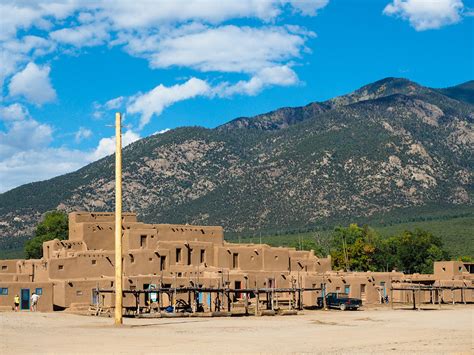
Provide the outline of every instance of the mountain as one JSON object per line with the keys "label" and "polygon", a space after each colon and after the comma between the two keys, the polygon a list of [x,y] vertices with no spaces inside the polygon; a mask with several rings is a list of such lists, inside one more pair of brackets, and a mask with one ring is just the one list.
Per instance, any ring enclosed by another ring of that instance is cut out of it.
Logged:
{"label": "mountain", "polygon": [[453,98],[457,100],[464,101],[469,103],[474,104],[474,79],[465,83],[455,86],[443,89],[439,89],[438,91],[447,96]]}
{"label": "mountain", "polygon": [[[238,118],[214,129],[184,127],[142,139],[126,147],[123,153],[124,209],[138,212],[143,221],[158,222],[223,225],[227,232],[241,234],[259,230],[270,232],[309,229],[341,222],[379,218],[386,220],[402,220],[428,214],[442,215],[452,210],[461,213],[472,213],[473,132],[474,108],[471,99],[474,92],[471,82],[448,89],[431,89],[405,79],[387,78],[363,87],[347,95],[302,107],[284,108],[262,115]],[[114,156],[109,156],[74,172],[45,181],[23,185],[0,195],[0,247],[23,243],[43,213],[51,209],[76,210],[112,210],[114,206]]]}

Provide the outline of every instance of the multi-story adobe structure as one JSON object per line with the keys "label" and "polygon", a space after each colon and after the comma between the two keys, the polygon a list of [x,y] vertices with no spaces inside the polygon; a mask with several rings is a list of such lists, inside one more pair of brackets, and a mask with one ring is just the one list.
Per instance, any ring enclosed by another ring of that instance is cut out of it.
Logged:
{"label": "multi-story adobe structure", "polygon": [[[293,248],[273,247],[263,244],[233,244],[225,241],[222,227],[163,224],[146,224],[137,221],[135,214],[125,213],[123,217],[123,260],[124,290],[145,290],[151,287],[176,288],[189,287],[245,289],[305,288],[310,289],[324,288],[325,292],[344,292],[362,299],[364,303],[377,303],[388,294],[392,284],[403,285],[419,281],[427,285],[472,285],[474,268],[472,264],[457,262],[445,262],[435,263],[434,275],[405,275],[399,272],[344,272],[331,270],[331,258],[318,258],[313,251],[300,251]],[[11,309],[16,293],[21,297],[21,309],[28,309],[31,292],[37,292],[41,297],[37,310],[44,311],[59,310],[83,305],[100,304],[104,307],[113,307],[114,299],[111,294],[97,294],[96,289],[114,289],[114,213],[73,212],[69,214],[69,240],[50,240],[43,244],[43,258],[38,260],[0,260],[0,309]],[[159,299],[153,299],[153,294],[140,294],[138,298],[130,293],[125,293],[124,307],[148,306],[155,301],[162,308],[182,297],[184,302],[189,301],[185,296],[162,294]],[[198,296],[204,310],[215,310],[219,301],[219,293],[203,292]],[[460,294],[450,293],[436,296],[443,297],[443,301],[473,301],[472,289]],[[321,290],[309,290],[300,294],[303,306],[314,306]],[[256,303],[255,295],[247,296],[235,292],[227,302],[238,303],[244,296],[247,302]],[[399,301],[409,301],[409,292],[397,291],[390,296]],[[280,303],[291,302],[292,295],[283,293],[279,296]],[[422,301],[433,301],[432,293],[428,297],[424,292]]]}

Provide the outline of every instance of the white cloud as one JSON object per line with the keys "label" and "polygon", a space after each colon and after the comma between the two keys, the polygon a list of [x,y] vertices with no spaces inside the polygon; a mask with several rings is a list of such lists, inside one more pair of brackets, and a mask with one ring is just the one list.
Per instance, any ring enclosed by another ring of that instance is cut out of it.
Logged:
{"label": "white cloud", "polygon": [[121,107],[123,105],[124,97],[122,96],[115,98],[108,101],[104,104],[105,108],[109,110],[117,109]]}
{"label": "white cloud", "polygon": [[131,38],[126,48],[131,54],[147,58],[153,68],[168,68],[173,66],[188,67],[205,72],[213,71],[228,72],[256,72],[262,68],[274,65],[299,56],[304,47],[305,37],[291,33],[286,28],[272,27],[254,28],[229,25],[215,28],[202,28],[195,32],[182,34],[178,32],[170,34],[165,39],[160,39],[159,35],[146,38]]}
{"label": "white cloud", "polygon": [[[115,151],[115,136],[107,138],[102,138],[99,142],[98,146],[89,156],[90,160],[93,161],[97,160],[114,153]],[[140,139],[140,135],[138,133],[128,130],[122,135],[122,146],[124,147]]]}
{"label": "white cloud", "polygon": [[0,120],[9,121],[23,120],[27,118],[29,118],[29,113],[27,109],[27,108],[22,105],[17,103],[14,103],[8,106],[0,106]]}
{"label": "white cloud", "polygon": [[52,142],[52,129],[49,125],[40,123],[33,119],[29,119],[25,120],[22,120],[6,122],[7,131],[0,131],[0,159],[3,159],[11,155],[13,155],[19,152],[32,149],[39,149],[47,147]]}
{"label": "white cloud", "polygon": [[163,134],[171,130],[170,128],[167,128],[160,130],[153,133],[152,135],[156,135]]}
{"label": "white cloud", "polygon": [[76,47],[85,47],[101,45],[102,44],[109,40],[110,36],[108,32],[108,24],[104,23],[94,23],[91,24],[57,30],[50,33],[50,37],[54,40],[61,43],[68,44],[72,45]]}
{"label": "white cloud", "polygon": [[25,1],[3,0],[0,6],[0,14],[2,14],[2,20],[0,23],[0,40],[8,39],[15,36],[18,30],[27,30],[32,27],[46,29],[50,27],[53,20],[63,19],[72,13],[79,5],[79,1],[74,0],[56,1],[45,0],[41,1]]}
{"label": "white cloud", "polygon": [[39,57],[52,52],[56,48],[54,43],[41,37],[28,35],[18,39],[13,39],[6,41],[0,43],[0,89],[3,85],[4,79],[18,71],[20,65],[29,61],[32,59]]}
{"label": "white cloud", "polygon": [[277,66],[265,68],[260,71],[248,81],[240,81],[235,84],[231,84],[225,83],[218,86],[214,89],[215,94],[222,97],[233,96],[231,95],[238,94],[255,95],[268,86],[274,85],[283,86],[289,86],[298,83],[298,78],[295,72],[287,66]]}
{"label": "white cloud", "polygon": [[[199,96],[230,96],[236,94],[254,95],[269,85],[294,85],[299,81],[292,67],[292,61],[306,51],[305,42],[314,34],[296,26],[273,26],[276,18],[289,9],[301,14],[312,16],[327,4],[329,0],[229,0],[223,1],[187,0],[184,7],[182,1],[157,0],[152,3],[148,0],[62,0],[39,0],[35,1],[3,0],[0,4],[0,73],[0,89],[6,81],[11,96],[20,96],[37,105],[52,101],[57,97],[50,80],[50,67],[37,65],[39,57],[61,50],[71,53],[78,53],[68,48],[100,45],[123,46],[129,53],[148,60],[152,68],[184,67],[207,73],[210,78],[213,72],[243,73],[248,79],[234,83],[220,82],[220,77],[204,80],[193,78],[183,83],[168,87],[159,85],[148,92],[128,97],[118,97],[98,106],[94,115],[99,117],[108,110],[118,109],[127,104],[127,112],[140,115],[140,128],[147,124],[153,115],[160,115],[165,108],[177,102]],[[26,108],[18,104],[0,106],[0,117],[3,121],[4,131],[0,131],[0,192],[27,182],[44,179],[75,170],[88,163],[112,153],[115,147],[113,137],[101,139],[95,149],[83,151],[52,147],[53,129],[49,125],[38,122],[31,117]],[[264,27],[252,21],[254,27],[222,25],[229,19],[256,19],[265,23]],[[124,146],[140,138],[139,134],[129,129],[123,135]],[[73,135],[78,142],[91,136],[90,130],[82,127]],[[34,35],[22,33],[34,28]]]}
{"label": "white cloud", "polygon": [[409,21],[412,27],[413,27],[418,31],[422,31],[432,29],[437,29],[447,25],[454,24],[461,20],[461,14],[464,7],[462,0],[393,0],[390,4],[388,4],[382,12],[386,15],[400,17]]}
{"label": "white cloud", "polygon": [[136,114],[140,114],[141,118],[139,128],[143,128],[150,120],[153,115],[160,115],[165,108],[177,102],[195,97],[201,95],[205,95],[210,93],[210,86],[204,81],[196,78],[192,78],[182,84],[178,84],[168,87],[160,84],[150,91],[143,94],[138,94],[130,98],[127,108],[127,113]]}
{"label": "white cloud", "polygon": [[49,76],[50,71],[50,67],[46,65],[41,67],[32,62],[30,62],[22,71],[13,76],[9,85],[9,91],[11,96],[23,96],[29,101],[40,105],[47,102],[53,101],[56,97],[56,93],[51,84]]}
{"label": "white cloud", "polygon": [[[119,28],[131,28],[157,26],[157,24],[182,23],[192,20],[201,21],[211,23],[219,23],[232,18],[257,18],[265,21],[269,21],[280,15],[282,6],[289,1],[272,0],[231,0],[221,1],[199,0],[187,0],[184,5],[182,1],[174,1],[162,0],[154,1],[152,7],[149,0],[135,0],[133,1],[125,0],[105,1],[103,4],[104,14],[113,21],[114,25]],[[290,5],[300,2],[298,1],[292,1]],[[316,0],[315,3],[321,3],[321,1]],[[299,0],[307,3],[309,1]]]}
{"label": "white cloud", "polygon": [[[88,151],[84,151],[63,147],[55,148],[50,146],[53,139],[51,127],[29,118],[28,120],[6,122],[8,128],[6,132],[0,131],[0,193],[29,182],[43,180],[74,171],[94,161],[114,153],[115,149],[115,137],[104,138],[100,140],[96,148]],[[138,133],[129,130],[122,135],[123,148],[141,138]]]}
{"label": "white cloud", "polygon": [[78,131],[74,135],[76,143],[80,143],[82,140],[90,138],[92,135],[93,134],[91,130],[84,127],[80,127]]}
{"label": "white cloud", "polygon": [[138,114],[141,116],[138,129],[141,129],[148,124],[153,116],[159,116],[165,108],[177,102],[201,96],[214,97],[229,97],[238,94],[251,95],[255,95],[268,86],[274,85],[285,86],[294,85],[298,83],[298,78],[296,74],[290,67],[285,65],[281,66],[273,66],[264,68],[259,71],[248,81],[243,80],[233,84],[226,82],[212,86],[205,81],[197,78],[192,78],[182,84],[178,84],[168,87],[161,84],[148,92],[144,93],[139,93],[129,98],[127,106],[127,113],[132,114]]}
{"label": "white cloud", "polygon": [[288,0],[290,1],[286,1],[291,4],[295,10],[300,12],[304,15],[310,16],[314,16],[317,15],[318,10],[319,10],[325,7],[329,2],[329,0]]}
{"label": "white cloud", "polygon": [[4,192],[13,188],[29,182],[45,180],[59,175],[74,171],[91,162],[87,154],[78,150],[72,150],[64,148],[53,148],[45,147],[40,149],[32,149],[20,151],[10,155],[5,159],[0,160],[0,192]]}

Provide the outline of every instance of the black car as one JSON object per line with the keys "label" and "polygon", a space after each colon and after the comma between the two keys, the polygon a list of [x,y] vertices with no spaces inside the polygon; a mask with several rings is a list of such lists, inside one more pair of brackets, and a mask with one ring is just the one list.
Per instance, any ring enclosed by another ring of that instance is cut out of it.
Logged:
{"label": "black car", "polygon": [[[328,293],[326,296],[326,306],[330,308],[338,308],[343,311],[347,309],[352,309],[356,310],[362,306],[362,300],[355,298],[351,298],[345,293]],[[323,297],[318,297],[317,302],[318,307],[324,308]]]}

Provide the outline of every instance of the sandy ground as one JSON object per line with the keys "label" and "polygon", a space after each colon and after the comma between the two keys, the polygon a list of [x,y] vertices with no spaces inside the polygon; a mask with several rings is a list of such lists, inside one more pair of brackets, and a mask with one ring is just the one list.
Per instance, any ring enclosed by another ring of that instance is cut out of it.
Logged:
{"label": "sandy ground", "polygon": [[112,327],[113,319],[82,316],[64,313],[0,313],[0,354],[43,353],[59,354],[82,353],[92,354],[119,353],[315,353],[457,353],[474,353],[473,340],[474,306],[460,306],[437,310],[414,311],[404,310],[376,309],[355,312],[327,311],[305,311],[303,315],[293,316],[222,318],[126,319],[123,328]]}

